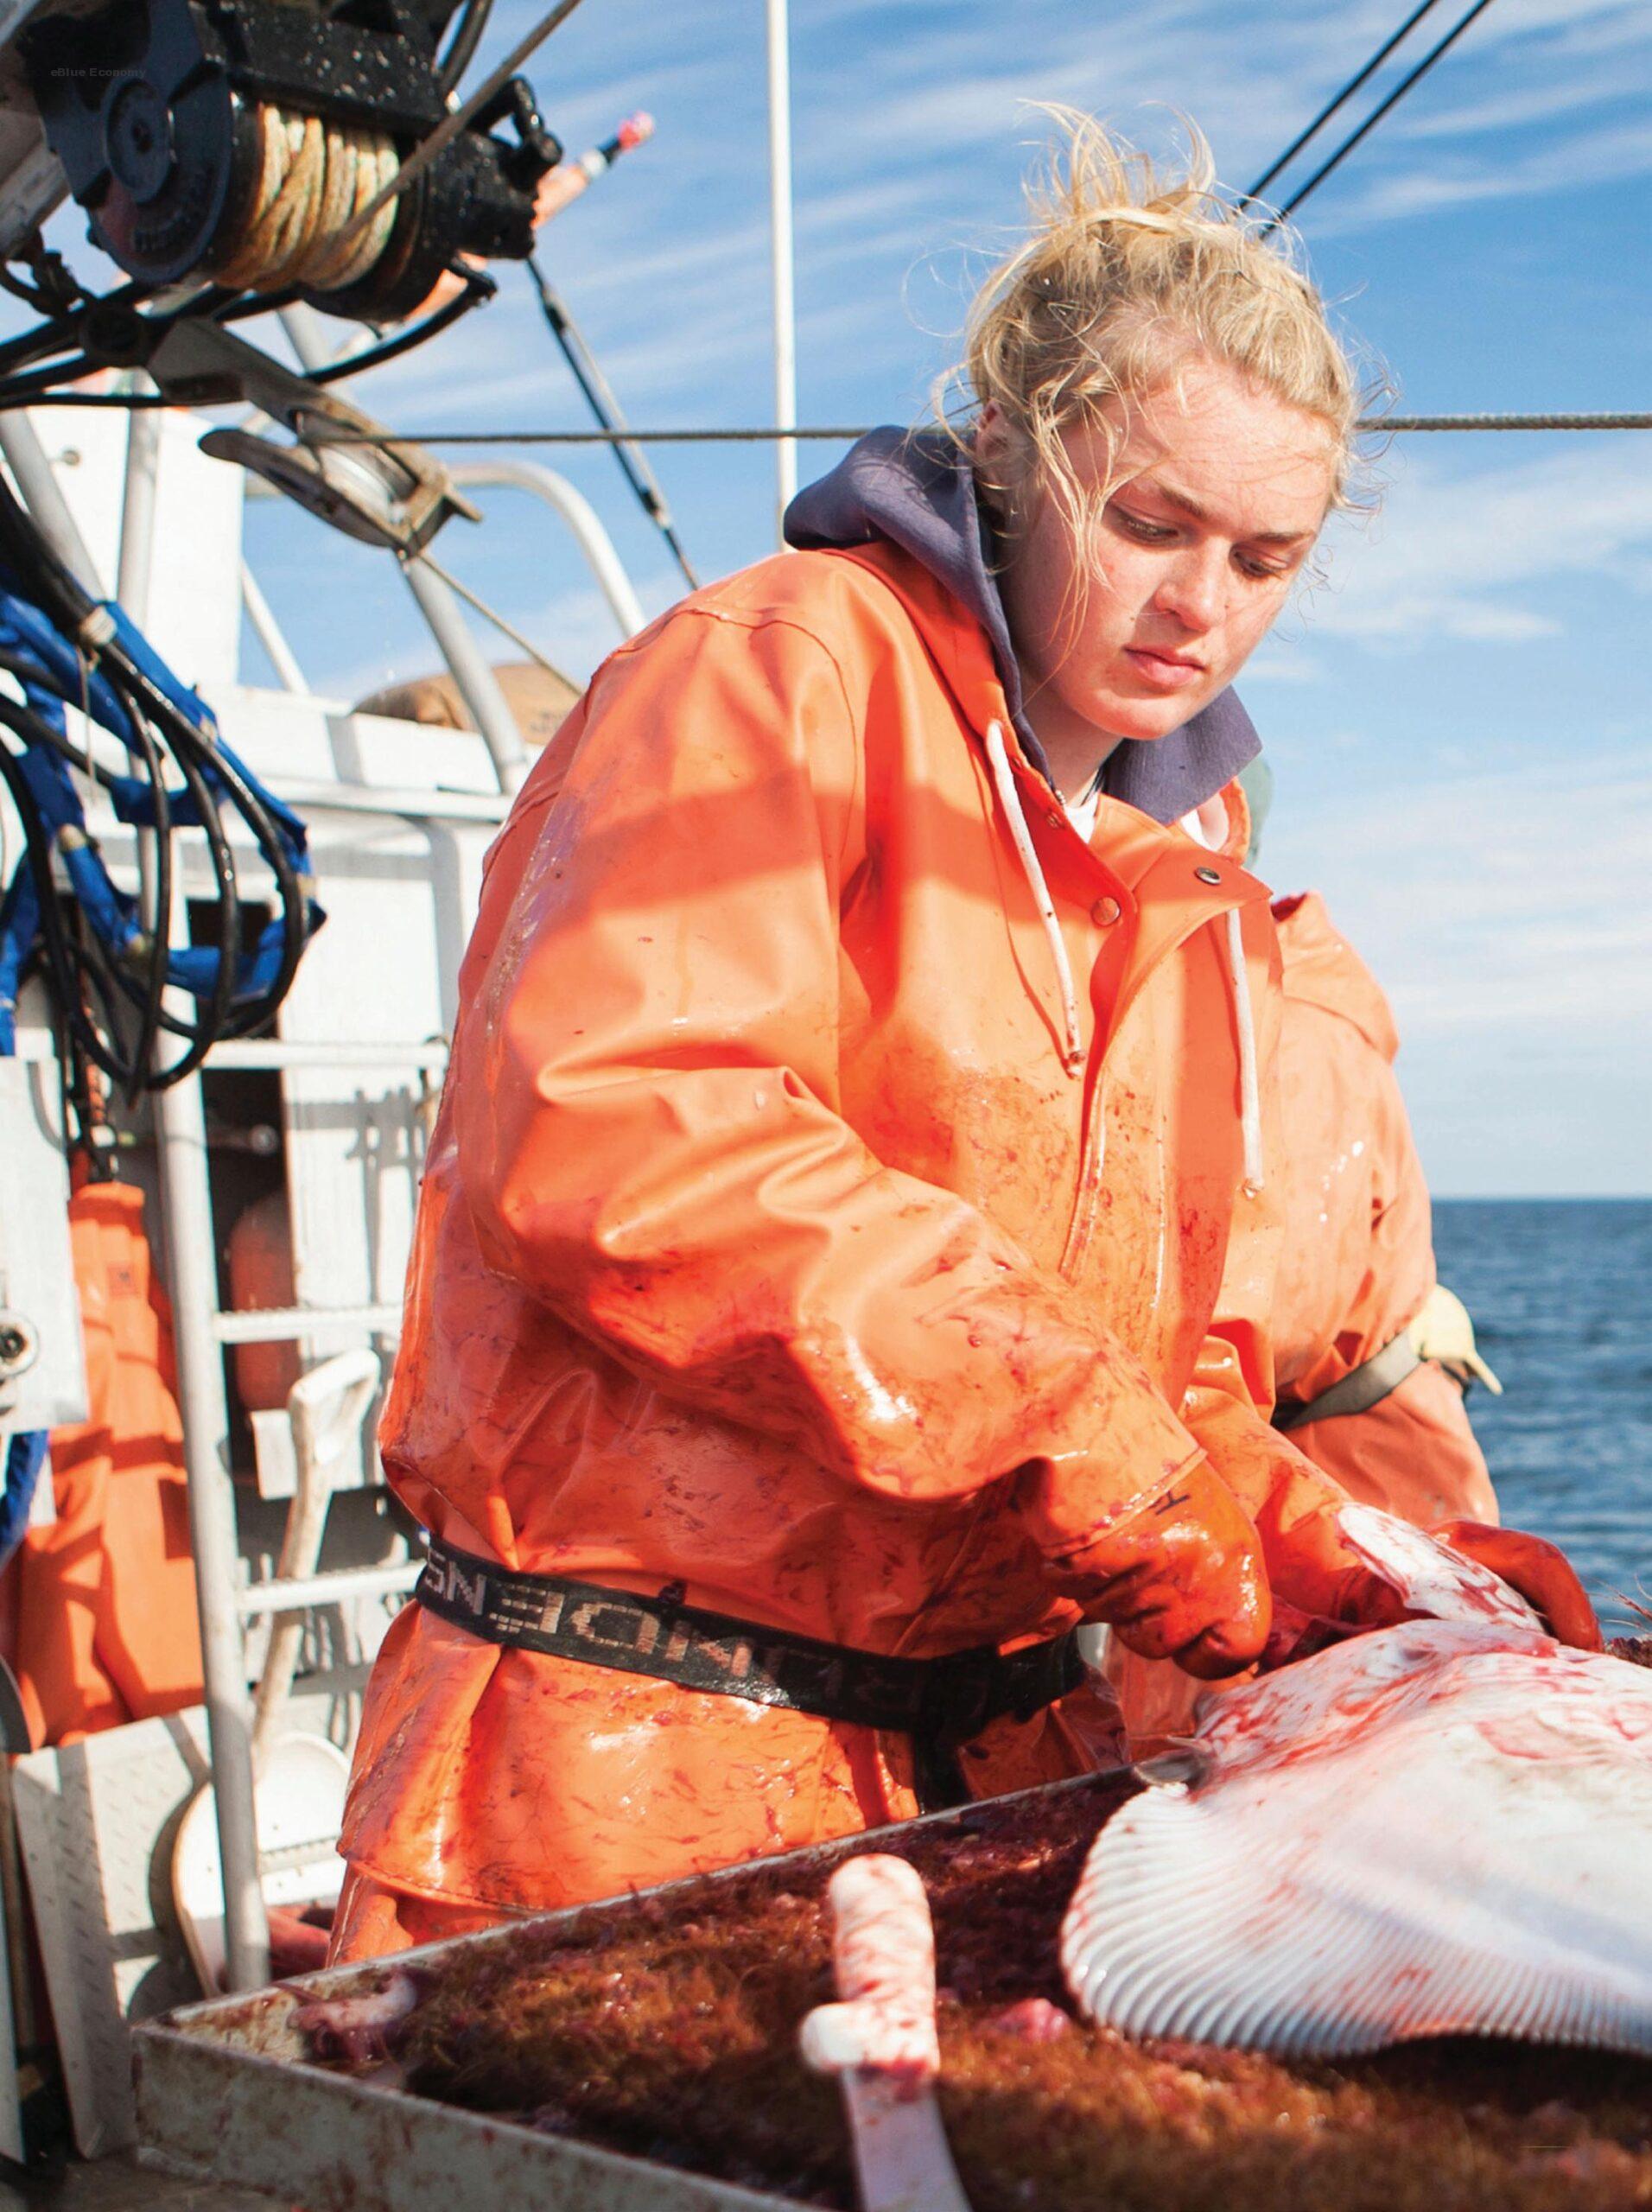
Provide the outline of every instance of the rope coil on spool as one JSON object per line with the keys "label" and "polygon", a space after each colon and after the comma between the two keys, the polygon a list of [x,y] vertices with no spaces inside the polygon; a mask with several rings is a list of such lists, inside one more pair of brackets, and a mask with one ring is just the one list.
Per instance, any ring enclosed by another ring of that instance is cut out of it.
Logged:
{"label": "rope coil on spool", "polygon": [[290,289],[324,310],[367,322],[399,322],[415,315],[455,261],[524,257],[532,248],[535,193],[562,152],[514,65],[575,3],[562,0],[466,100],[454,105],[441,71],[462,57],[486,11],[483,0],[464,0],[463,41],[443,55],[436,41],[456,2],[450,0],[39,0],[16,41],[50,148],[90,220],[92,239],[149,292],[206,276],[254,302]]}
{"label": "rope coil on spool", "polygon": [[397,200],[388,197],[359,228],[355,220],[396,177],[400,160],[388,134],[294,112],[271,103],[258,103],[254,112],[261,140],[262,165],[251,207],[213,271],[219,284],[264,293],[297,283],[325,291],[344,289],[365,276],[388,245],[397,216]]}

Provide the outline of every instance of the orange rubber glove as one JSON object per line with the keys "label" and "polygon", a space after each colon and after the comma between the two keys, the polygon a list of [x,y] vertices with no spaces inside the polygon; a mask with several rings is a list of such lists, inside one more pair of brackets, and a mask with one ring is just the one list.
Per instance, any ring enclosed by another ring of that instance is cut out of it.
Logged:
{"label": "orange rubber glove", "polygon": [[1435,1539],[1490,1570],[1514,1589],[1541,1614],[1558,1641],[1585,1651],[1603,1651],[1604,1637],[1584,1586],[1565,1555],[1554,1544],[1517,1530],[1469,1520],[1453,1520],[1437,1524],[1430,1532]]}
{"label": "orange rubber glove", "polygon": [[1222,1480],[1201,1458],[1148,1505],[1051,1563],[1049,1572],[1060,1590],[1083,1605],[1087,1619],[1108,1624],[1129,1649],[1150,1659],[1173,1657],[1185,1671],[1200,1680],[1216,1680],[1241,1671],[1256,1662],[1267,1643],[1272,1606],[1261,1548],[1254,1524]]}
{"label": "orange rubber glove", "polygon": [[[1276,1454],[1255,1497],[1229,1478],[1258,1529],[1275,1603],[1321,1621],[1367,1629],[1388,1625],[1409,1617],[1396,1590],[1363,1562],[1343,1536],[1337,1515],[1346,1499],[1339,1487],[1293,1452]],[[1573,1568],[1555,1546],[1521,1532],[1464,1519],[1443,1522],[1430,1531],[1435,1539],[1501,1577],[1543,1616],[1557,1640],[1590,1651],[1604,1649],[1602,1637],[1586,1595]]]}
{"label": "orange rubber glove", "polygon": [[1267,1461],[1239,1466],[1227,1475],[1230,1484],[1257,1529],[1273,1598],[1281,1611],[1359,1629],[1390,1626],[1406,1617],[1401,1600],[1391,1586],[1368,1566],[1344,1537],[1337,1514],[1349,1499],[1339,1485],[1291,1450],[1273,1452]]}

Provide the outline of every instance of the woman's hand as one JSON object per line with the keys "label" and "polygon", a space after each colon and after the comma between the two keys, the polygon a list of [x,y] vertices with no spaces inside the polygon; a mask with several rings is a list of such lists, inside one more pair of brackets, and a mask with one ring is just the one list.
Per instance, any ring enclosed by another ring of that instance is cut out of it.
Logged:
{"label": "woman's hand", "polygon": [[1083,1607],[1086,1619],[1107,1623],[1130,1649],[1148,1658],[1172,1657],[1185,1671],[1200,1680],[1216,1680],[1242,1671],[1261,1656],[1271,1623],[1271,1602],[1261,1544],[1253,1523],[1219,1476],[1200,1458],[1146,1507],[1051,1562],[1048,1572],[1058,1588]]}

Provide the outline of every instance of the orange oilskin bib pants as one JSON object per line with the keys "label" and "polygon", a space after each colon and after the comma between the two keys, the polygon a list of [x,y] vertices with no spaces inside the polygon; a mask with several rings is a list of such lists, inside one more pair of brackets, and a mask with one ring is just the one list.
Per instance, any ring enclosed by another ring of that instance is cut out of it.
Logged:
{"label": "orange oilskin bib pants", "polygon": [[83,1181],[70,1198],[70,1230],[86,1360],[89,1421],[54,1430],[49,1444],[55,1521],[29,1530],[10,1568],[15,1640],[13,1662],[35,1745],[66,1743],[130,1720],[175,1711],[200,1699],[202,1669],[168,1300],[156,1277],[143,1226],[143,1192],[123,1182]]}
{"label": "orange oilskin bib pants", "polygon": [[[1109,798],[1084,840],[1019,747],[986,635],[923,567],[883,544],[772,559],[694,595],[610,658],[529,779],[490,857],[424,1187],[381,1450],[397,1492],[441,1541],[511,1568],[654,1594],[838,1645],[917,1657],[1051,1637],[1080,1618],[1049,1567],[1204,1463],[1254,1497],[1299,1456],[1267,1425],[1274,1218],[1260,1171],[1279,993],[1266,892],[1242,870],[1243,798],[1227,794],[1217,851]],[[341,1846],[351,1863],[335,1949],[354,1956],[513,1913],[579,1902],[912,1814],[911,1738],[487,1642],[413,1604],[394,1623],[370,1682]],[[1026,1721],[995,1721],[961,1758],[976,1795],[1081,1770],[1113,1744],[1109,1704],[1083,1690]]]}
{"label": "orange oilskin bib pants", "polygon": [[[1281,1160],[1287,1220],[1273,1325],[1280,1408],[1313,1401],[1392,1343],[1420,1313],[1435,1282],[1429,1195],[1393,1064],[1399,1043],[1389,1006],[1369,970],[1332,925],[1321,897],[1312,893],[1276,901],[1286,995],[1277,1065],[1289,1148]],[[1293,1426],[1290,1440],[1356,1497],[1427,1527],[1457,1516],[1491,1522],[1498,1517],[1493,1488],[1458,1384],[1436,1363],[1424,1362],[1367,1410]]]}

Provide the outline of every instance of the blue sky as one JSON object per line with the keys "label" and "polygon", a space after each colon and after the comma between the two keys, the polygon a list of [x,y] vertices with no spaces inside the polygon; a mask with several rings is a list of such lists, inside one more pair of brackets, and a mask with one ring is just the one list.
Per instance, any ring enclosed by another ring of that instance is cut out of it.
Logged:
{"label": "blue sky", "polygon": [[[1398,439],[1384,459],[1382,518],[1333,531],[1323,583],[1305,593],[1241,684],[1274,763],[1279,788],[1261,872],[1281,890],[1316,885],[1391,991],[1406,1041],[1401,1066],[1425,1160],[1441,1193],[1652,1191],[1652,753],[1644,643],[1652,628],[1652,435]],[[1160,146],[1181,109],[1208,132],[1225,180],[1245,185],[1404,14],[1403,0],[1257,0],[1242,10],[1213,1],[792,0],[801,413],[805,423],[912,421],[952,354],[973,279],[1016,234],[1020,181],[1041,137],[1032,100],[1073,102]],[[1407,410],[1646,408],[1652,380],[1652,0],[1501,0],[1302,213],[1312,269],[1345,327],[1388,367]],[[743,424],[771,420],[763,11],[758,0],[663,9],[641,0],[588,0],[530,66],[549,120],[577,150],[645,105],[658,133],[544,233],[544,257],[638,424]],[[349,696],[430,658],[389,567],[289,511],[262,505],[249,518],[249,552],[313,682]],[[360,384],[354,396],[397,428],[579,428],[585,417],[518,271],[505,269],[500,299],[428,349]],[[585,673],[613,639],[603,604],[550,519],[516,493],[487,494],[489,531],[448,531],[442,556],[574,672]],[[691,555],[708,576],[763,555],[773,543],[772,461],[766,449],[662,449],[655,458]],[[651,610],[676,595],[676,575],[603,454],[542,453],[595,501]],[[538,0],[499,0],[484,64],[529,22]],[[805,475],[837,454],[804,448]]]}

